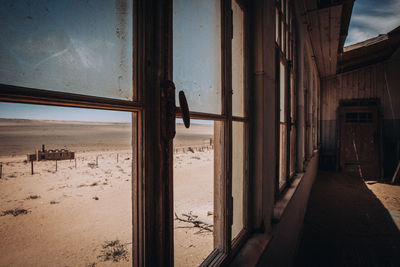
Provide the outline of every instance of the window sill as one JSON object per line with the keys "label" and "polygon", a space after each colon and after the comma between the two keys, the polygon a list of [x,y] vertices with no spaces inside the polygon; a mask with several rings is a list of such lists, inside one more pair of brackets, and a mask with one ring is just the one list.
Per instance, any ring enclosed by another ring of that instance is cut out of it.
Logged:
{"label": "window sill", "polygon": [[297,189],[304,175],[304,173],[297,173],[293,180],[291,184],[286,190],[284,193],[276,203],[273,212],[272,222],[274,223],[278,223],[281,219],[286,209]]}
{"label": "window sill", "polygon": [[259,260],[266,249],[272,238],[272,234],[262,233],[254,233],[247,241],[237,255],[235,256],[233,261],[228,266],[256,266]]}
{"label": "window sill", "polygon": [[[280,197],[276,203],[274,208],[273,211],[272,223],[276,224],[280,221],[282,217],[285,212],[287,207],[298,188],[304,176],[305,172],[300,172],[302,173],[296,173],[296,174],[291,184],[286,190]],[[306,161],[304,168],[305,169],[306,169],[308,165],[314,157],[318,154],[318,149],[314,149],[312,154],[310,158]]]}

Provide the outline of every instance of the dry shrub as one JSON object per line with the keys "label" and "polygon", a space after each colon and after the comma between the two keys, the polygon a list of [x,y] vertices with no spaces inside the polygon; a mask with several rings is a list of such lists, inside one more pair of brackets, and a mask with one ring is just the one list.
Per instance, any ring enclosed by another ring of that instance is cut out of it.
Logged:
{"label": "dry shrub", "polygon": [[120,241],[119,240],[115,240],[113,241],[106,241],[103,247],[102,254],[97,258],[101,258],[104,261],[108,261],[119,262],[120,260],[124,260],[128,261],[128,251],[124,244],[120,243]]}
{"label": "dry shrub", "polygon": [[31,200],[36,199],[40,198],[40,195],[31,195],[25,199],[28,199],[26,200],[33,199]]}
{"label": "dry shrub", "polygon": [[15,208],[16,209],[11,209],[3,211],[1,215],[0,216],[13,215],[15,217],[21,214],[26,214],[30,212],[30,211],[25,209]]}
{"label": "dry shrub", "polygon": [[98,167],[97,166],[96,163],[88,163],[88,166],[93,169],[94,168]]}

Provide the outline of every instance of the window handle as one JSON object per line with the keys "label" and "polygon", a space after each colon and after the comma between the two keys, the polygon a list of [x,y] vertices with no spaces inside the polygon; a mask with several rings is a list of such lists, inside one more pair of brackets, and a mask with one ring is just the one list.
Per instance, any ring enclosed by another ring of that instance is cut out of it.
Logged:
{"label": "window handle", "polygon": [[185,94],[183,91],[180,91],[179,94],[179,98],[180,108],[179,108],[182,114],[184,124],[186,128],[189,128],[190,126],[190,114],[188,105]]}
{"label": "window handle", "polygon": [[164,139],[168,140],[172,140],[175,136],[176,132],[175,121],[177,113],[182,113],[184,124],[186,128],[190,128],[190,115],[188,106],[186,98],[184,92],[182,91],[179,92],[179,97],[180,107],[176,107],[175,102],[175,85],[172,81],[168,80],[161,83],[161,108],[162,132]]}

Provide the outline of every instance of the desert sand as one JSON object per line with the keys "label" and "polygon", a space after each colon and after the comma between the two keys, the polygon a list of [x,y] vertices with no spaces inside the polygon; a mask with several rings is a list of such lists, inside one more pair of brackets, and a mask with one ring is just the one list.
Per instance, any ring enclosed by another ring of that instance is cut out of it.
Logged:
{"label": "desert sand", "polygon": [[[131,125],[126,123],[96,123],[19,120],[0,119],[0,161],[4,167],[0,184],[0,248],[0,266],[130,266],[132,262],[132,227],[131,186],[132,180]],[[210,142],[214,127],[207,125],[193,125],[189,131],[178,124],[174,146],[176,150],[174,161],[174,206],[177,216],[190,213],[213,225],[213,196],[213,151]],[[209,231],[200,231],[190,223],[175,221],[174,227],[175,239],[175,266],[195,266],[200,264],[213,249],[213,233]],[[63,148],[76,152],[76,168],[74,160],[57,161],[57,170],[55,161],[34,161],[34,175],[32,175],[30,163],[26,161],[26,154],[31,153],[40,148],[43,143],[48,149]]]}

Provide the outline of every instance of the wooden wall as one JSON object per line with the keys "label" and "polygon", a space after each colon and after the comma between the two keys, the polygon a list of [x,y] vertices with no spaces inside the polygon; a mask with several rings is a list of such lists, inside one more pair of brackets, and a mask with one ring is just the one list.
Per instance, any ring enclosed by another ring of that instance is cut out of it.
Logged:
{"label": "wooden wall", "polygon": [[385,176],[389,177],[393,172],[396,159],[399,155],[396,146],[400,146],[400,98],[399,50],[388,60],[348,72],[339,74],[321,81],[321,95],[322,99],[321,108],[321,121],[322,125],[321,140],[321,151],[322,163],[329,156],[337,155],[338,148],[337,119],[337,112],[340,100],[364,99],[375,98],[379,100],[383,135],[383,153]]}

